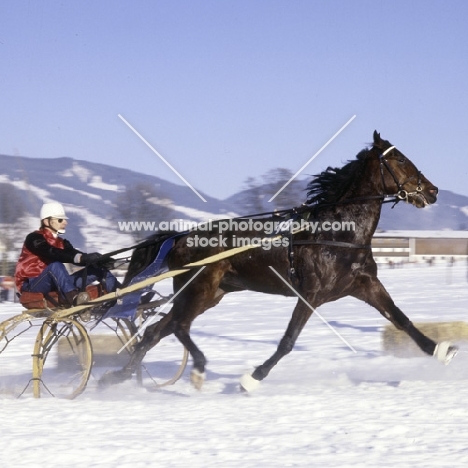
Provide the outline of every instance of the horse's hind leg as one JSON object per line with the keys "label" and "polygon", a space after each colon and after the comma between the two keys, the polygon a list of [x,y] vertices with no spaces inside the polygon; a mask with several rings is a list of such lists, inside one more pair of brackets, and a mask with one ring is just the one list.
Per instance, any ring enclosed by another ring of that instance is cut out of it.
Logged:
{"label": "horse's hind leg", "polygon": [[440,361],[446,364],[456,355],[458,348],[447,342],[436,343],[417,329],[406,315],[397,307],[384,287],[376,277],[366,277],[366,280],[361,283],[362,287],[353,293],[353,296],[364,301],[374,307],[398,329],[405,331],[413,340],[423,352],[429,355],[434,356]]}
{"label": "horse's hind leg", "polygon": [[205,367],[207,363],[207,360],[202,351],[195,345],[190,336],[189,330],[185,327],[176,324],[174,334],[178,339],[182,345],[186,348],[193,360],[193,364],[190,379],[193,386],[198,390],[202,388],[205,378]]}
{"label": "horse's hind leg", "polygon": [[202,285],[192,284],[174,301],[174,305],[171,311],[173,315],[173,332],[182,345],[187,349],[193,361],[191,376],[191,382],[199,391],[202,387],[205,379],[205,369],[207,360],[203,353],[196,345],[193,341],[190,335],[191,325],[196,318],[207,310],[218,304],[226,292],[218,287],[220,275],[220,269],[210,269],[206,274],[205,281]]}
{"label": "horse's hind leg", "polygon": [[195,344],[190,335],[191,324],[196,317],[217,304],[223,298],[224,291],[218,289],[212,298],[208,301],[203,297],[198,297],[188,296],[192,299],[189,304],[182,301],[174,306],[174,334],[180,342],[188,351],[193,361],[192,369],[190,378],[192,384],[196,389],[200,390],[204,384],[205,376],[205,368],[207,363],[207,359],[201,350]]}
{"label": "horse's hind leg", "polygon": [[293,312],[293,314],[286,331],[277,348],[276,352],[267,360],[262,364],[256,368],[254,372],[250,375],[247,374],[242,377],[241,382],[241,388],[246,391],[252,391],[258,386],[260,381],[264,379],[278,362],[285,356],[291,352],[298,337],[311,315],[312,315],[313,309],[303,302],[299,300]]}
{"label": "horse's hind leg", "polygon": [[173,333],[175,324],[172,320],[172,315],[170,311],[166,316],[157,323],[148,326],[145,330],[142,340],[136,345],[131,355],[128,363],[121,369],[104,374],[99,381],[99,386],[104,387],[116,384],[132,378],[133,375],[141,364],[147,352],[159,343],[161,339]]}
{"label": "horse's hind leg", "polygon": [[159,343],[163,338],[172,334],[174,330],[175,324],[172,318],[172,314],[170,311],[166,316],[157,323],[148,326],[145,330],[142,339],[136,346],[129,362],[124,368],[123,370],[131,373],[132,374],[137,371],[138,366],[140,366],[147,352]]}

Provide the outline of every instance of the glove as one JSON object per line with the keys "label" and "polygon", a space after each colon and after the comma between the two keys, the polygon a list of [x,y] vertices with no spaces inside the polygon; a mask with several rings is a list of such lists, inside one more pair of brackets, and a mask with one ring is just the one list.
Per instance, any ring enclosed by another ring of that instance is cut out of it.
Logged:
{"label": "glove", "polygon": [[98,261],[100,266],[105,269],[107,270],[111,270],[115,268],[115,265],[116,259],[112,258],[113,257],[109,257],[102,260],[103,261]]}
{"label": "glove", "polygon": [[99,253],[95,252],[93,253],[84,253],[82,254],[80,264],[83,265],[90,265],[98,263],[102,255]]}

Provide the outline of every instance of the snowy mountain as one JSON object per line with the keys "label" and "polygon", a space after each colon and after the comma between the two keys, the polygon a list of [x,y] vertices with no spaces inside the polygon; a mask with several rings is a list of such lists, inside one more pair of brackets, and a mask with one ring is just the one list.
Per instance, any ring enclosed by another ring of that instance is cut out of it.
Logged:
{"label": "snowy mountain", "polygon": [[379,224],[379,230],[430,230],[441,231],[445,230],[462,231],[468,230],[468,197],[456,194],[447,190],[440,190],[439,193],[437,203],[422,209],[416,209],[412,206],[405,203],[400,203],[391,210],[391,203],[384,206]]}
{"label": "snowy mountain", "polygon": [[[159,195],[156,204],[163,200],[170,200],[171,210],[171,219],[202,221],[217,217],[231,217],[237,214],[245,215],[259,212],[248,201],[252,199],[252,191],[244,190],[224,200],[219,200],[201,192],[207,203],[202,202],[188,187],[171,183],[157,177],[106,165],[68,158],[44,159],[0,155],[0,185],[12,185],[11,197],[20,197],[29,216],[29,229],[34,229],[38,222],[37,217],[40,207],[44,201],[57,200],[64,204],[70,219],[67,236],[76,247],[91,250],[107,251],[134,244],[133,238],[129,234],[120,231],[116,219],[117,202],[128,187],[143,183],[153,187]],[[468,230],[468,197],[458,195],[446,190],[441,190],[437,204],[420,210],[402,203],[391,209],[390,205],[385,205],[379,226],[379,230]],[[301,197],[302,188],[294,205],[300,205],[306,196]]]}
{"label": "snowy mountain", "polygon": [[8,184],[13,186],[12,193],[20,197],[30,217],[30,229],[37,227],[39,210],[44,201],[59,200],[65,207],[70,220],[66,237],[78,248],[107,251],[134,243],[130,235],[120,232],[116,221],[118,197],[129,187],[139,184],[147,184],[154,188],[161,200],[170,200],[173,219],[195,220],[199,221],[215,217],[232,217],[231,205],[202,193],[208,203],[204,203],[189,187],[177,185],[156,177],[106,165],[68,158],[44,159],[0,155],[1,172],[0,177],[0,184]]}

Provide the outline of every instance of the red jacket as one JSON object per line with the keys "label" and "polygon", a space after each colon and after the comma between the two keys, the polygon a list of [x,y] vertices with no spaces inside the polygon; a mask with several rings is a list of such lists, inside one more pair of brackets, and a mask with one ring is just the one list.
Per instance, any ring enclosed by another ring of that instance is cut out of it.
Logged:
{"label": "red jacket", "polygon": [[31,233],[26,237],[15,271],[15,282],[17,290],[20,292],[23,284],[26,279],[38,277],[48,264],[57,261],[64,263],[74,263],[76,254],[81,253],[73,247],[69,241],[54,235],[50,230],[42,228]]}

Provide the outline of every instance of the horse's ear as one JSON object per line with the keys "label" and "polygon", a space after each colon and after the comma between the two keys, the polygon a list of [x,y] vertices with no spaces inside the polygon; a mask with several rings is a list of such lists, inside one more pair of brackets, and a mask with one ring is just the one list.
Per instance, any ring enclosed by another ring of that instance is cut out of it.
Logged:
{"label": "horse's ear", "polygon": [[379,147],[380,147],[382,141],[379,133],[375,130],[374,129],[373,138],[374,142],[374,146]]}

